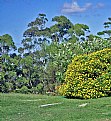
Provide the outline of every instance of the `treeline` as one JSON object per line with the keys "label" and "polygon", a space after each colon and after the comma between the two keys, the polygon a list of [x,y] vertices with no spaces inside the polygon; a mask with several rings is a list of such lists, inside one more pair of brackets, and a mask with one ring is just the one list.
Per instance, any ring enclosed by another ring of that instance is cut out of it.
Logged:
{"label": "treeline", "polygon": [[[83,24],[73,24],[69,19],[64,16],[56,16],[52,19],[53,25],[49,27],[45,25],[47,25],[48,20],[45,14],[39,14],[37,18],[33,21],[28,24],[28,28],[23,34],[22,46],[18,48],[15,45],[13,40],[11,36],[7,34],[3,35],[0,36],[0,92],[6,93],[10,92],[31,93],[42,93],[40,94],[51,93],[56,94],[56,88],[64,82],[65,74],[68,65],[72,60],[75,56],[86,53],[86,54],[107,48],[111,48],[111,18],[108,18],[108,22],[104,22],[104,31],[100,32],[99,32],[95,35],[91,34],[90,30],[88,26]],[[16,49],[18,52],[14,52]]]}

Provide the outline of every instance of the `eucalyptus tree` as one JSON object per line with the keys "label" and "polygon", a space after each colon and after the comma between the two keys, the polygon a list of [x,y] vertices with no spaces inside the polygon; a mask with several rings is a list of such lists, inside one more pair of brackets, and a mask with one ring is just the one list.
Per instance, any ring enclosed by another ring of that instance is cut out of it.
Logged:
{"label": "eucalyptus tree", "polygon": [[105,30],[97,33],[98,35],[104,37],[106,39],[111,40],[111,18],[109,17],[107,22],[104,22],[104,28]]}
{"label": "eucalyptus tree", "polygon": [[[28,82],[28,88],[32,88],[34,84],[35,86],[36,84],[36,87],[39,82],[40,82],[39,79],[43,75],[44,71],[44,65],[45,67],[44,63],[46,59],[46,55],[44,54],[45,52],[45,45],[47,42],[47,36],[48,38],[50,31],[49,33],[49,28],[45,27],[46,24],[48,20],[45,14],[39,14],[37,18],[33,21],[28,24],[28,28],[23,34],[24,40],[23,38],[22,43],[23,47],[18,49],[21,57],[22,57],[21,60],[21,68],[24,74],[24,76]],[[41,76],[38,76],[38,72],[39,74]],[[43,80],[40,81],[43,82]]]}
{"label": "eucalyptus tree", "polygon": [[[39,14],[37,18],[33,21],[28,24],[28,29],[24,32],[23,37],[24,35],[24,38],[22,42],[25,54],[23,55],[26,56],[31,54],[33,58],[33,60],[37,63],[44,63],[41,61],[46,59],[46,55],[45,57],[41,57],[44,56],[43,51],[45,52],[45,47],[46,43],[50,42],[47,40],[49,39],[47,39],[50,33],[49,30],[49,28],[45,27],[46,24],[48,20],[45,14]],[[42,52],[43,53],[39,52],[42,48]]]}
{"label": "eucalyptus tree", "polygon": [[71,21],[66,17],[61,15],[62,16],[54,16],[56,17],[52,18],[52,22],[57,22],[55,24],[50,27],[51,35],[51,37],[52,41],[59,42],[59,43],[68,39],[68,33],[69,27],[70,29],[73,25]]}
{"label": "eucalyptus tree", "polygon": [[6,54],[10,53],[8,52],[12,50],[12,49],[16,50],[16,47],[11,36],[9,34],[5,34],[5,35],[0,36],[0,55]]}
{"label": "eucalyptus tree", "polygon": [[45,25],[48,20],[49,19],[47,19],[45,14],[39,14],[37,18],[35,18],[37,19],[33,21],[28,24],[28,28],[24,33],[23,35],[24,39],[22,41],[23,46],[26,51],[27,49],[29,53],[31,51],[33,52],[39,49],[40,49],[40,47],[42,43],[42,42],[46,40],[45,35],[46,37],[48,33],[49,35],[49,29],[45,27]]}
{"label": "eucalyptus tree", "polygon": [[80,41],[80,42],[85,40],[87,35],[89,35],[90,31],[88,26],[84,24],[82,24],[76,23],[78,24],[74,24],[73,27],[68,30],[70,37],[69,39],[74,40],[75,40],[76,37],[76,40]]}
{"label": "eucalyptus tree", "polygon": [[13,88],[14,84],[13,86],[14,83],[13,82],[16,75],[14,61],[13,63],[13,59],[10,58],[10,55],[12,50],[16,50],[16,47],[12,38],[9,34],[5,34],[5,35],[0,36],[0,61],[1,59],[0,66],[0,91],[3,92],[7,92],[13,90],[14,86]]}

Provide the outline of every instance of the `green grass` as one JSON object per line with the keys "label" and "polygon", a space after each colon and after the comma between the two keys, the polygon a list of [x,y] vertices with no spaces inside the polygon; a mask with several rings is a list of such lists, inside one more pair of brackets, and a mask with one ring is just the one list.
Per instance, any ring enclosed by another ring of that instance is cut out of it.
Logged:
{"label": "green grass", "polygon": [[[96,99],[83,100],[75,99],[67,99],[62,97],[52,96],[34,95],[13,94],[12,94],[0,94],[0,121],[111,121],[111,97],[108,97]],[[62,104],[52,105],[53,106],[40,107],[40,105],[48,104],[52,104],[53,103],[60,103]],[[80,107],[78,106],[85,103],[87,103],[88,104],[84,107]]]}

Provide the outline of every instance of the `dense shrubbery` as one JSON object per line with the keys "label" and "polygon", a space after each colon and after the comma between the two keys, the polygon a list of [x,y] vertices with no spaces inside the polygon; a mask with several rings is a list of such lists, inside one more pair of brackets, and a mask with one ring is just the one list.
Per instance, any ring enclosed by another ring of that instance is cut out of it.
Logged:
{"label": "dense shrubbery", "polygon": [[82,55],[78,56],[73,59],[71,64],[68,67],[67,72],[66,70],[66,75],[64,84],[61,85],[58,90],[61,94],[67,97],[74,98],[81,98],[85,99],[94,98],[102,97],[111,95],[111,49],[105,49],[100,51],[94,52],[92,53],[87,55],[87,54]]}

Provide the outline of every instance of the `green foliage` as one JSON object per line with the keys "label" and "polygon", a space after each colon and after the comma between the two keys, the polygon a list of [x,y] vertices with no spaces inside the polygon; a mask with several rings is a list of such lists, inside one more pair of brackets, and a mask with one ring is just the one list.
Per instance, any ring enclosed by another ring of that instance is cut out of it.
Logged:
{"label": "green foliage", "polygon": [[59,92],[63,95],[67,97],[88,99],[91,98],[95,98],[107,96],[111,95],[111,57],[111,49],[106,49],[99,51],[86,55],[88,54],[77,56],[73,59],[71,64],[68,67],[67,72],[66,70],[66,75],[64,84],[61,85],[58,89]]}
{"label": "green foliage", "polygon": [[50,27],[50,29],[52,41],[59,42],[57,43],[67,40],[67,37],[66,36],[70,33],[68,31],[73,25],[71,21],[67,18],[64,16],[54,16],[56,17],[52,18],[52,22],[53,21],[57,23]]}
{"label": "green foliage", "polygon": [[38,93],[42,93],[43,89],[43,85],[44,84],[40,83],[37,85],[37,89]]}
{"label": "green foliage", "polygon": [[32,87],[30,90],[31,93],[36,94],[42,94],[43,92],[43,85],[44,84],[40,83],[35,87]]}
{"label": "green foliage", "polygon": [[30,90],[25,86],[21,87],[20,89],[16,89],[15,92],[24,94],[28,94]]}
{"label": "green foliage", "polygon": [[[48,20],[45,14],[39,14],[36,19],[28,24],[28,26],[27,30],[23,33],[23,37],[22,44],[24,46],[18,48],[18,53],[12,53],[16,48],[12,38],[11,36],[7,34],[0,36],[0,92],[12,92],[17,89],[22,90],[23,86],[26,86],[30,93],[37,93],[56,92],[55,88],[59,85],[64,82],[65,74],[67,67],[72,60],[75,56],[83,54],[87,54],[101,50],[105,48],[111,48],[111,43],[110,38],[106,39],[105,37],[104,39],[95,35],[89,34],[89,29],[88,25],[76,23],[78,24],[73,24],[67,17],[63,16],[56,16],[51,19],[54,24],[50,26],[51,27],[47,26],[46,27]],[[99,33],[99,35],[103,35],[103,34],[107,35],[106,37],[110,37],[111,30],[110,29],[111,21],[110,23],[111,18],[108,18],[109,21],[104,23],[105,29],[109,30],[108,31],[104,31]]]}
{"label": "green foliage", "polygon": [[2,92],[7,93],[12,92],[13,88],[13,84],[9,82],[7,82],[3,85],[1,85],[1,88]]}
{"label": "green foliage", "polygon": [[109,41],[100,37],[90,34],[87,38],[87,39],[80,43],[80,45],[81,45],[83,49],[83,53],[88,53],[95,52],[99,50],[101,50],[105,48],[111,48],[111,41]]}
{"label": "green foliage", "polygon": [[111,38],[111,17],[110,19],[109,17],[107,22],[104,22],[104,26],[105,30],[101,32],[96,33],[100,36],[103,36],[104,34],[105,39],[110,40]]}
{"label": "green foliage", "polygon": [[5,34],[1,36],[0,37],[0,55],[7,54],[9,51],[14,49],[15,51],[16,47],[11,36],[9,34]]}
{"label": "green foliage", "polygon": [[57,69],[56,74],[56,78],[59,84],[60,83],[64,81],[64,72],[66,72],[67,67],[69,63],[70,63],[72,59],[75,55],[79,55],[82,54],[83,51],[82,48],[78,42],[75,42],[78,40],[70,40],[70,41],[62,43],[63,44],[58,45],[58,51],[54,56],[53,65],[57,66],[56,67],[56,71]]}

